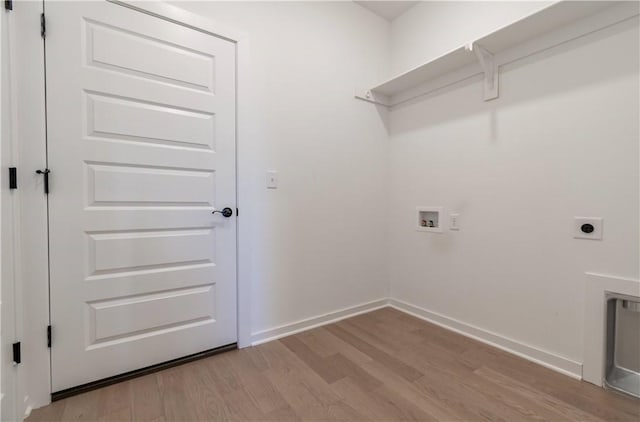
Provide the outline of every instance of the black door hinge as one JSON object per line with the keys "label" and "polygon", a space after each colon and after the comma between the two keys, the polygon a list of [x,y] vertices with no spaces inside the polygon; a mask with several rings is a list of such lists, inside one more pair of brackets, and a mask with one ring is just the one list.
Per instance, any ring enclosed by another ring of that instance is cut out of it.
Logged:
{"label": "black door hinge", "polygon": [[17,168],[15,167],[10,167],[9,170],[9,189],[17,189]]}
{"label": "black door hinge", "polygon": [[4,5],[5,3],[5,9],[9,11],[13,10],[13,0],[5,0]]}
{"label": "black door hinge", "polygon": [[48,325],[47,328],[47,347],[50,348],[51,348],[52,340],[52,329],[51,325]]}
{"label": "black door hinge", "polygon": [[44,38],[46,37],[46,23],[45,14],[43,13],[41,13],[40,21],[41,25],[41,37]]}
{"label": "black door hinge", "polygon": [[21,363],[21,343],[19,342],[15,342],[17,343],[13,343],[12,348],[13,346],[13,361],[16,365]]}

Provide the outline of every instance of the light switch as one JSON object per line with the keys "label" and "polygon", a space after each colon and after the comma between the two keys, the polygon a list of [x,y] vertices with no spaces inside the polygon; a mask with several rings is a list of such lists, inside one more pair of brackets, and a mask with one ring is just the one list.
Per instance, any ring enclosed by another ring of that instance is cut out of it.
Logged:
{"label": "light switch", "polygon": [[456,231],[460,230],[459,223],[460,214],[456,213],[451,213],[449,216],[449,229],[452,230]]}
{"label": "light switch", "polygon": [[278,185],[278,175],[276,171],[267,171],[266,178],[266,187],[269,189],[277,189]]}

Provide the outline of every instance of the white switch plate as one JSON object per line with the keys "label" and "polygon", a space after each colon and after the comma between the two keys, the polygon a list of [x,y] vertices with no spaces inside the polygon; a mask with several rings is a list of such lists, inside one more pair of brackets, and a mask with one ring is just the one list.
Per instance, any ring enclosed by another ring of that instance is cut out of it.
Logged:
{"label": "white switch plate", "polygon": [[452,230],[456,231],[460,230],[459,221],[460,217],[460,213],[451,213],[449,216],[449,229]]}
{"label": "white switch plate", "polygon": [[266,178],[266,187],[269,189],[277,189],[278,185],[278,175],[276,171],[267,171]]}
{"label": "white switch plate", "polygon": [[[574,229],[573,227],[574,238],[581,239],[602,240],[603,232],[603,218],[597,217],[574,217]],[[586,224],[591,224],[594,229],[592,233],[586,233],[582,231],[582,226]]]}

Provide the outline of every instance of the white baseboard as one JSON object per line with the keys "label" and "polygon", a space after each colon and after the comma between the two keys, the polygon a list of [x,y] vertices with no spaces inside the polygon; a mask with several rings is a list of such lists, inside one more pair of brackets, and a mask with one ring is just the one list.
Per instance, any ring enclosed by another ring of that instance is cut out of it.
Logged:
{"label": "white baseboard", "polygon": [[386,307],[390,307],[457,333],[474,339],[518,356],[573,378],[582,380],[582,364],[562,356],[554,354],[491,332],[426,309],[393,298],[385,298],[347,308],[273,328],[251,334],[251,345],[257,345],[335,322]]}
{"label": "white baseboard", "polygon": [[25,410],[24,415],[22,420],[24,420],[28,419],[32,412],[33,408],[32,406],[28,406]]}
{"label": "white baseboard", "polygon": [[251,343],[253,346],[315,328],[368,312],[388,306],[389,300],[385,298],[370,302],[342,309],[318,316],[309,318],[288,324],[257,332],[251,334]]}
{"label": "white baseboard", "polygon": [[25,395],[24,400],[23,398],[24,410],[24,414],[22,419],[24,422],[24,420],[28,419],[34,409],[32,401],[29,395]]}
{"label": "white baseboard", "polygon": [[562,356],[557,355],[471,325],[440,314],[396,299],[389,299],[389,306],[411,315],[460,334],[474,339],[513,354],[576,379],[582,379],[582,364]]}

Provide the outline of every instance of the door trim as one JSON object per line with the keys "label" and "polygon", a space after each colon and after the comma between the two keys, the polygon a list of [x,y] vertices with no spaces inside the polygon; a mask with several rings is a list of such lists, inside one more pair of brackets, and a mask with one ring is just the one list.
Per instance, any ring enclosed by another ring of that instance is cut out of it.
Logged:
{"label": "door trim", "polygon": [[[108,0],[113,3],[233,42],[236,47],[236,203],[243,218],[237,217],[237,251],[236,266],[237,298],[237,348],[250,347],[251,319],[251,276],[249,268],[251,252],[250,237],[251,232],[247,222],[250,211],[243,208],[243,204],[249,204],[254,193],[247,188],[249,176],[246,155],[242,153],[243,139],[248,132],[248,77],[249,49],[248,38],[245,34],[201,16],[162,2],[151,2]],[[48,279],[30,277],[24,275],[17,277],[17,283],[23,286],[24,291],[41,292],[37,295],[25,295],[16,300],[16,311],[18,315],[31,315],[24,319],[20,332],[25,343],[29,344],[29,353],[38,362],[23,363],[30,366],[18,382],[23,385],[24,397],[17,397],[19,407],[24,408],[24,418],[28,417],[30,410],[50,404],[51,397],[50,351],[47,347],[45,330],[47,325],[50,305],[48,298]],[[24,136],[25,129],[33,128],[37,131],[44,131],[44,113],[33,113],[41,105],[44,109],[44,66],[32,66],[35,60],[42,61],[42,56],[35,57],[31,54],[42,54],[42,39],[31,36],[31,30],[28,37],[34,45],[33,49],[18,46],[24,57],[18,59],[16,65],[21,76],[18,82],[19,95],[21,100],[17,106],[23,113],[17,112],[20,118],[18,122],[19,130]],[[15,10],[15,15],[22,12],[27,20],[33,9],[42,8],[42,2],[27,2],[21,10]],[[25,27],[32,28],[24,24],[21,29],[14,26],[15,38],[24,43]],[[27,67],[25,58],[31,60],[29,72],[21,72],[21,67]],[[31,137],[33,141],[44,142],[44,132],[40,136]],[[34,264],[32,255],[30,261],[32,266],[48,266],[48,262]],[[29,249],[30,243],[17,239],[23,248]],[[25,167],[22,157],[19,167]]]}

